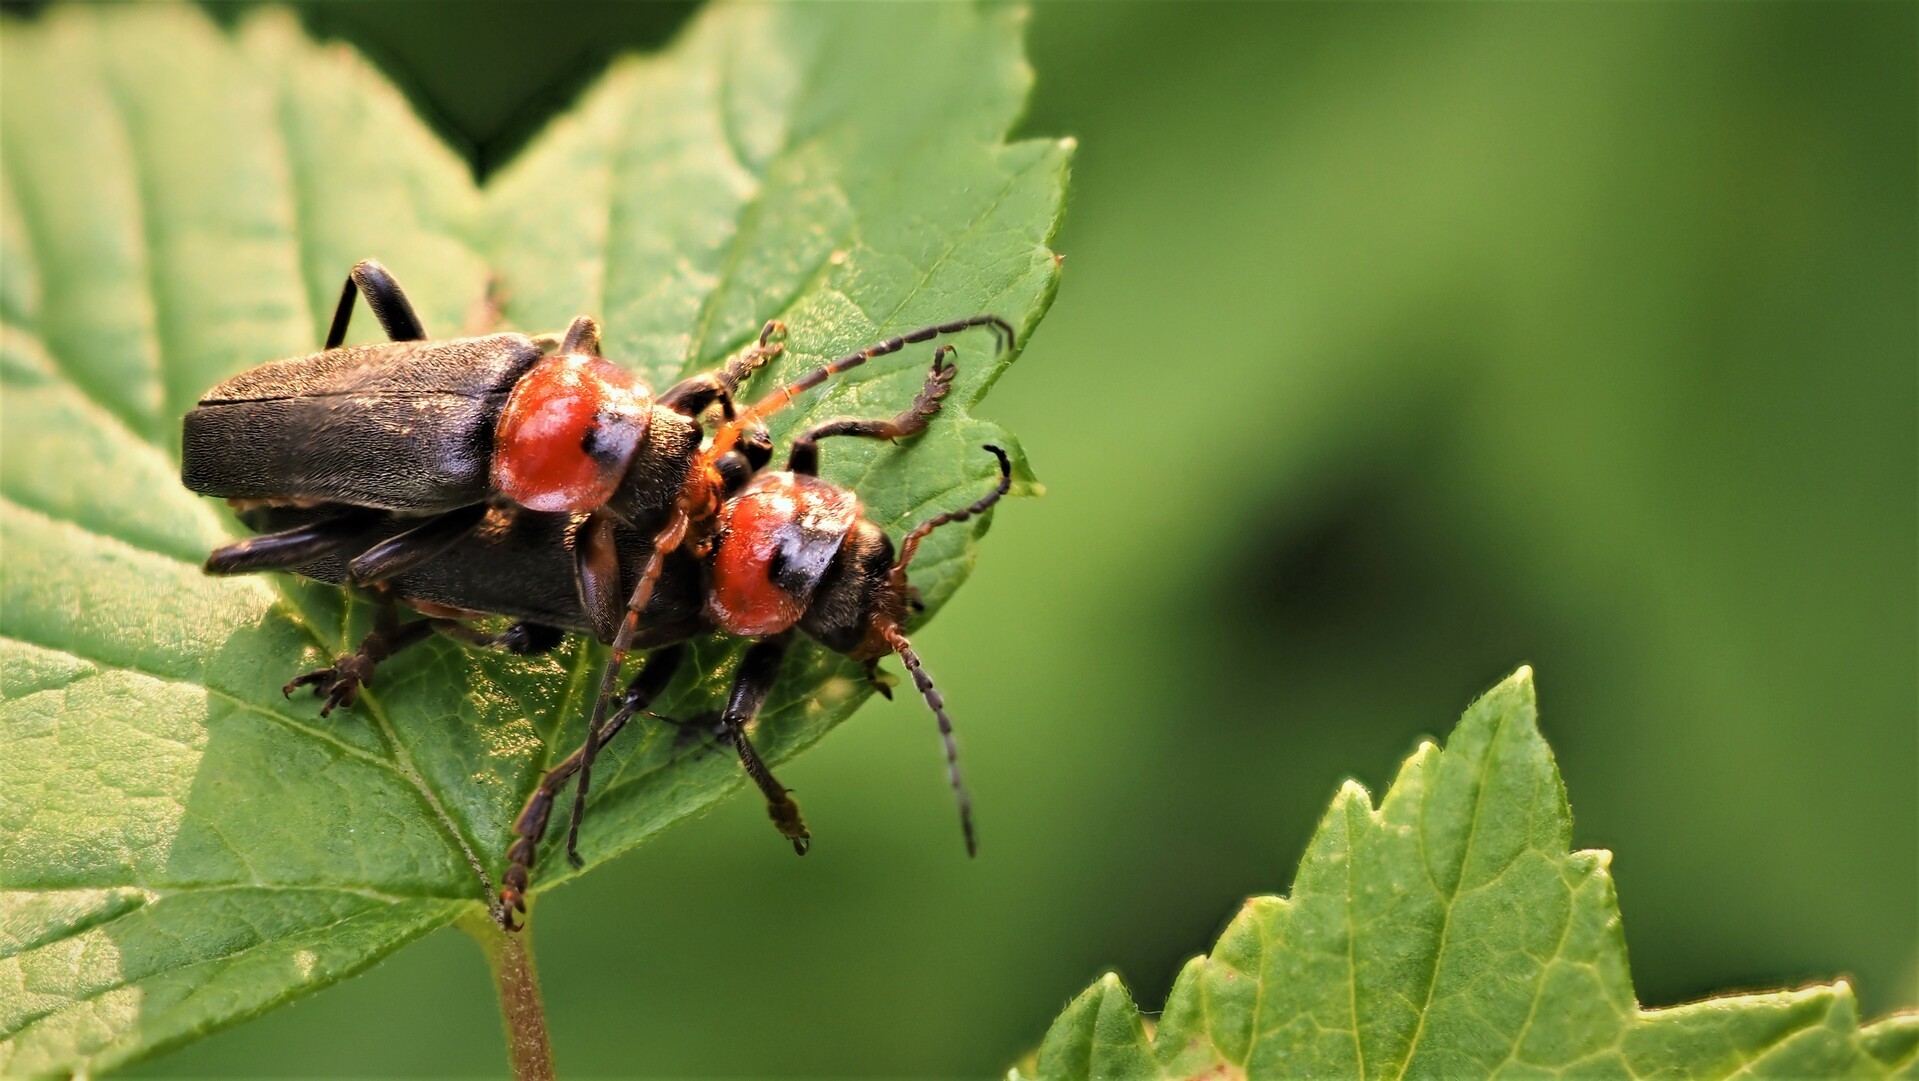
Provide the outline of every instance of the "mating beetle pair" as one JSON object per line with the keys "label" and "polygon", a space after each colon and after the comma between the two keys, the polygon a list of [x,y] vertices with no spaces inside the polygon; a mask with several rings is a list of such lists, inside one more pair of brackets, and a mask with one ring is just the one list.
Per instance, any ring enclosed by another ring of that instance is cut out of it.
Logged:
{"label": "mating beetle pair", "polygon": [[[349,274],[322,353],[263,364],[211,389],[185,419],[182,474],[189,489],[229,499],[259,535],[213,551],[206,568],[217,575],[280,568],[319,580],[368,586],[382,599],[376,626],[353,653],[286,686],[310,685],[328,700],[321,712],[351,703],[382,660],[436,632],[527,654],[554,647],[568,630],[587,631],[613,647],[583,746],[545,776],[515,826],[498,915],[510,929],[521,911],[533,856],[558,793],[578,775],[568,855],[572,859],[594,754],[671,682],[687,638],[714,629],[758,640],[742,662],[719,727],[765,795],[774,822],[802,853],[809,838],[796,806],[755,752],[744,730],[770,691],[794,629],[872,666],[886,653],[899,653],[939,719],[970,853],[973,832],[943,705],[902,631],[913,596],[904,574],[920,540],[933,527],[983,511],[1008,490],[1011,465],[996,447],[1002,478],[993,492],[970,506],[921,524],[898,549],[863,513],[856,495],[816,477],[820,441],[837,435],[892,439],[922,431],[952,384],[951,346],[937,350],[924,387],[910,407],[888,420],[840,420],[816,427],[795,441],[785,471],[764,472],[772,453],[761,420],[833,375],[916,342],[984,325],[1012,344],[1012,327],[991,315],[930,326],[847,355],[741,409],[734,399],[746,377],[782,351],[777,323],[720,368],[685,380],[655,398],[633,376],[598,356],[598,327],[582,315],[559,340],[507,333],[430,342],[404,294],[384,269],[369,259]],[[390,342],[341,347],[356,298],[363,294]],[[627,651],[656,649],[622,695],[614,692]],[[466,621],[486,613],[517,620],[502,634],[485,635]],[[396,600],[427,618],[401,623]]]}

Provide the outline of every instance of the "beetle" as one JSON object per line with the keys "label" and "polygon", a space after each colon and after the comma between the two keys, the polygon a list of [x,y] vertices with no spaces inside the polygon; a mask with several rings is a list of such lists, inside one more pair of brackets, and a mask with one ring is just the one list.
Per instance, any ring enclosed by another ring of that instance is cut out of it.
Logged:
{"label": "beetle", "polygon": [[[728,491],[712,546],[702,562],[684,547],[667,558],[632,646],[652,650],[618,699],[618,708],[575,751],[545,774],[515,822],[496,914],[504,927],[517,931],[537,848],[547,830],[554,802],[572,779],[579,778],[565,851],[577,863],[577,840],[594,756],[669,686],[686,658],[685,640],[712,630],[756,640],[741,661],[715,732],[730,744],[765,798],[774,825],[803,855],[811,841],[797,805],[754,748],[747,729],[772,690],[796,632],[866,663],[873,685],[891,697],[876,671],[879,657],[899,654],[939,725],[968,853],[977,851],[970,806],[945,705],[903,631],[919,601],[905,574],[925,536],[938,527],[983,513],[1008,491],[1012,466],[1003,451],[989,445],[1001,472],[995,490],[962,509],[934,516],[910,531],[896,550],[881,526],[866,518],[856,493],[818,477],[820,441],[838,435],[893,440],[916,436],[940,409],[956,372],[949,345],[938,350],[920,393],[909,407],[889,420],[835,420],[809,429],[794,442],[784,471],[751,472],[770,461],[770,444],[754,442],[723,461]],[[362,648],[370,681],[372,665],[440,631],[474,644],[531,652],[557,645],[560,629],[589,631],[592,623],[571,583],[565,540],[571,524],[565,515],[522,512],[459,537],[437,558],[408,568],[388,581],[377,625]],[[620,524],[614,534],[623,583],[633,582],[652,561],[650,533]],[[379,512],[354,517],[344,552],[378,544],[405,529],[407,520]],[[324,511],[280,506],[248,510],[249,524],[292,532]],[[349,561],[334,549],[290,568],[316,581],[350,582]],[[461,618],[482,613],[506,615],[520,621],[500,635],[484,636]],[[428,617],[400,624],[390,602],[395,596]]]}
{"label": "beetle", "polygon": [[[986,326],[1011,349],[1013,328],[997,316],[979,315],[921,328],[843,356],[739,411],[733,399],[746,377],[782,352],[780,323],[769,322],[754,343],[713,371],[687,378],[655,398],[639,379],[599,355],[599,325],[588,316],[577,317],[560,340],[507,333],[429,341],[408,297],[385,268],[370,258],[355,265],[347,276],[321,352],[262,364],[211,388],[184,418],[181,479],[189,489],[246,506],[291,506],[323,511],[305,521],[215,549],[205,564],[210,574],[292,568],[329,554],[346,554],[345,579],[368,586],[392,579],[440,557],[501,510],[577,517],[566,538],[576,593],[594,636],[615,646],[600,697],[607,697],[667,557],[683,543],[704,544],[729,482],[722,464],[765,418],[828,378],[913,343]],[[375,641],[300,680],[328,699],[322,713],[354,701]],[[650,530],[648,558],[628,591],[623,580],[617,535],[622,527]],[[363,296],[389,340],[372,345],[343,346],[356,299]],[[368,547],[354,548],[370,512],[382,512],[408,526]],[[715,405],[723,418],[704,446],[701,415]]]}
{"label": "beetle", "polygon": [[[810,848],[810,834],[789,791],[776,780],[752,745],[746,730],[773,688],[796,634],[803,634],[827,648],[864,662],[873,687],[892,697],[876,666],[884,655],[898,655],[938,723],[968,856],[977,851],[976,833],[946,705],[904,631],[910,612],[923,607],[906,574],[924,538],[937,528],[983,514],[1009,491],[1011,462],[1000,447],[985,446],[1000,466],[995,489],[963,508],[935,515],[910,530],[896,549],[882,527],[866,517],[857,493],[818,477],[819,441],[836,435],[894,440],[921,432],[949,389],[954,367],[942,367],[936,354],[933,371],[912,406],[889,420],[835,420],[806,431],[792,446],[785,470],[759,472],[725,502],[706,566],[704,620],[722,633],[754,640],[739,665],[716,731],[732,743],[745,769],[766,800],[769,817],[799,855]],[[650,655],[603,724],[590,724],[584,745],[544,775],[516,822],[501,893],[500,922],[515,931],[538,846],[546,831],[554,801],[570,779],[578,777],[566,847],[568,860],[580,866],[576,847],[595,755],[623,726],[667,688],[685,655],[675,643]],[[609,694],[596,708],[596,718],[612,698]]]}

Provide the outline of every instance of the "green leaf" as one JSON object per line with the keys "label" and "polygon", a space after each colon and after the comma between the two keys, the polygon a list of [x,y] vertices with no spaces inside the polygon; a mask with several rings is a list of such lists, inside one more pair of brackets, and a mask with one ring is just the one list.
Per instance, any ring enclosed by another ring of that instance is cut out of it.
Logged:
{"label": "green leaf", "polygon": [[[724,7],[705,12],[663,56],[620,60],[484,191],[371,67],[342,47],[310,44],[282,12],[252,14],[228,35],[191,7],[57,8],[5,26],[0,65],[0,652],[0,1073],[93,1072],[142,1057],[351,974],[418,935],[480,910],[499,876],[510,824],[544,768],[579,743],[598,647],[522,661],[433,641],[393,660],[358,706],[321,720],[312,699],[282,700],[282,682],[345,651],[367,627],[367,605],[285,575],[211,580],[198,570],[208,548],[241,531],[223,505],[188,495],[177,483],[178,419],[206,387],[242,367],[316,348],[349,265],[375,255],[403,281],[432,333],[467,332],[494,281],[509,326],[552,331],[583,312],[603,320],[606,352],[662,383],[713,363],[776,317],[790,324],[789,353],[757,386],[925,322],[988,310],[1030,333],[1052,297],[1058,270],[1047,244],[1061,209],[1069,144],[1002,141],[1030,86],[1017,13],[943,5],[894,10]],[[871,516],[893,530],[990,488],[989,440],[1016,449],[1010,435],[967,415],[1009,361],[979,332],[959,338],[959,387],[929,433],[904,447],[830,447],[825,472],[860,489]],[[582,852],[598,863],[741,787],[737,763],[638,729],[608,750]],[[868,693],[844,660],[809,647],[793,660],[755,735],[770,759],[788,758],[850,714]],[[913,397],[929,357],[924,346],[874,365],[783,416],[775,434],[831,415],[891,413]],[[914,577],[935,606],[966,576],[984,521],[930,540]],[[659,709],[679,716],[715,707],[737,649],[713,640]],[[573,874],[547,850],[536,889]],[[363,310],[354,338],[377,333]],[[769,827],[768,859],[785,851]]]}
{"label": "green leaf", "polygon": [[1444,751],[1427,742],[1408,759],[1378,809],[1357,782],[1343,785],[1306,850],[1290,897],[1254,897],[1236,914],[1210,955],[1192,959],[1178,976],[1157,1026],[1149,1026],[1116,976],[1108,974],[1071,1003],[1050,1029],[1037,1055],[1037,1078],[1564,1077],[1666,1078],[1919,1076],[1919,1013],[1902,1013],[1861,1030],[1855,998],[1846,983],[1720,998],[1667,1009],[1645,1010],[1634,1001],[1607,851],[1570,851],[1570,812],[1554,758],[1538,732],[1532,674],[1524,669],[1470,706]]}

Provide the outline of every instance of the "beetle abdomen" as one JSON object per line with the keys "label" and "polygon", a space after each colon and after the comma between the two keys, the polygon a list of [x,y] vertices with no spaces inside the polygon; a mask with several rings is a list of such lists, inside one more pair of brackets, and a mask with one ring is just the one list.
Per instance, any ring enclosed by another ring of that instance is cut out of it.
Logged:
{"label": "beetle abdomen", "polygon": [[184,419],[182,477],[189,490],[225,498],[320,501],[415,512],[448,510],[486,500],[495,417],[516,382],[543,355],[539,345],[521,334],[499,334],[435,342],[398,342],[340,348],[307,356],[271,362],[242,373],[210,390]]}

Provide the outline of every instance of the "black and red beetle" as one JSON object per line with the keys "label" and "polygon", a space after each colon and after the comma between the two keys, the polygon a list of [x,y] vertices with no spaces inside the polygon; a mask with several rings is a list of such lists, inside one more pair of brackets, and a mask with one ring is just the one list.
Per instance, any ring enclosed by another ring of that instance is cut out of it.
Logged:
{"label": "black and red beetle", "polygon": [[[729,485],[727,460],[764,417],[836,374],[914,343],[975,327],[991,327],[1010,348],[1013,330],[1003,319],[982,315],[926,327],[841,357],[740,412],[733,402],[742,380],[782,351],[778,323],[768,323],[757,341],[714,371],[690,377],[654,398],[637,378],[599,356],[598,325],[581,315],[559,341],[510,333],[431,341],[398,283],[375,261],[357,263],[346,280],[322,352],[261,364],[209,390],[183,421],[182,480],[190,490],[231,500],[238,507],[290,506],[334,511],[214,550],[205,567],[215,575],[288,568],[351,548],[372,511],[406,518],[409,528],[351,554],[345,569],[352,582],[376,585],[430,561],[483,525],[492,511],[527,511],[574,516],[567,540],[580,602],[596,637],[613,645],[618,666],[667,556],[689,540],[702,547]],[[329,699],[327,709],[352,702],[366,666],[356,653],[307,680]],[[620,526],[650,530],[650,559],[629,593],[622,587],[615,533]],[[357,294],[364,295],[390,342],[342,347]],[[717,404],[723,420],[704,444],[700,415]],[[610,668],[601,692],[611,692],[614,670]]]}
{"label": "black and red beetle", "polygon": [[[547,774],[516,822],[499,917],[511,929],[557,792],[577,773],[580,785],[566,851],[572,860],[594,754],[672,681],[688,637],[714,628],[759,640],[743,659],[719,727],[763,792],[775,823],[801,853],[810,839],[790,795],[761,761],[744,731],[772,688],[794,629],[873,666],[886,653],[899,653],[940,723],[970,854],[974,847],[970,812],[943,703],[903,634],[906,612],[918,603],[904,574],[926,532],[983,511],[1008,490],[1011,464],[996,447],[1002,477],[994,492],[966,508],[927,520],[894,547],[849,491],[816,478],[819,441],[837,434],[892,439],[917,434],[938,410],[955,374],[943,346],[914,405],[889,421],[831,421],[799,437],[785,471],[755,474],[771,457],[760,420],[833,375],[916,342],[978,326],[992,327],[1010,347],[1013,330],[996,316],[977,316],[921,329],[843,357],[741,410],[732,399],[743,379],[780,352],[776,323],[721,369],[686,380],[653,401],[639,382],[597,356],[597,325],[581,316],[560,341],[512,334],[429,342],[400,288],[377,262],[364,261],[350,274],[322,353],[262,365],[214,388],[187,417],[182,476],[193,491],[227,496],[261,535],[217,549],[207,560],[210,574],[285,569],[321,581],[372,585],[382,601],[376,624],[353,653],[286,686],[311,685],[328,700],[323,713],[350,701],[384,658],[436,632],[524,653],[551,649],[567,630],[587,631],[613,646],[584,746]],[[341,348],[356,293],[364,293],[391,343]],[[655,648],[623,695],[613,695],[626,650]],[[488,613],[518,620],[503,634],[483,635],[465,620]],[[699,415],[717,403],[723,420],[702,445]],[[401,624],[395,600],[429,617]]]}
{"label": "black and red beetle", "polygon": [[[976,851],[976,835],[946,706],[905,634],[905,623],[920,602],[906,575],[922,540],[936,528],[983,513],[1006,494],[1011,482],[1011,462],[1001,449],[988,445],[1000,468],[995,489],[964,508],[927,518],[908,533],[897,549],[881,527],[866,517],[857,493],[817,477],[820,440],[837,434],[893,440],[921,432],[949,389],[954,367],[941,364],[942,348],[919,398],[905,411],[886,421],[838,420],[811,429],[794,442],[785,471],[760,472],[726,501],[707,562],[702,616],[708,628],[755,640],[741,661],[716,731],[732,743],[745,769],[764,795],[772,822],[802,855],[811,840],[796,803],[758,755],[745,731],[772,690],[796,632],[865,663],[874,688],[891,697],[876,668],[881,656],[898,654],[938,722],[969,856]],[[523,912],[530,871],[557,795],[576,773],[578,781],[567,843],[568,858],[579,863],[575,848],[595,754],[637,713],[644,710],[669,685],[685,654],[677,643],[652,653],[621,697],[618,710],[602,724],[591,725],[584,746],[545,775],[517,821],[501,893],[503,924],[512,929],[514,912]]]}

